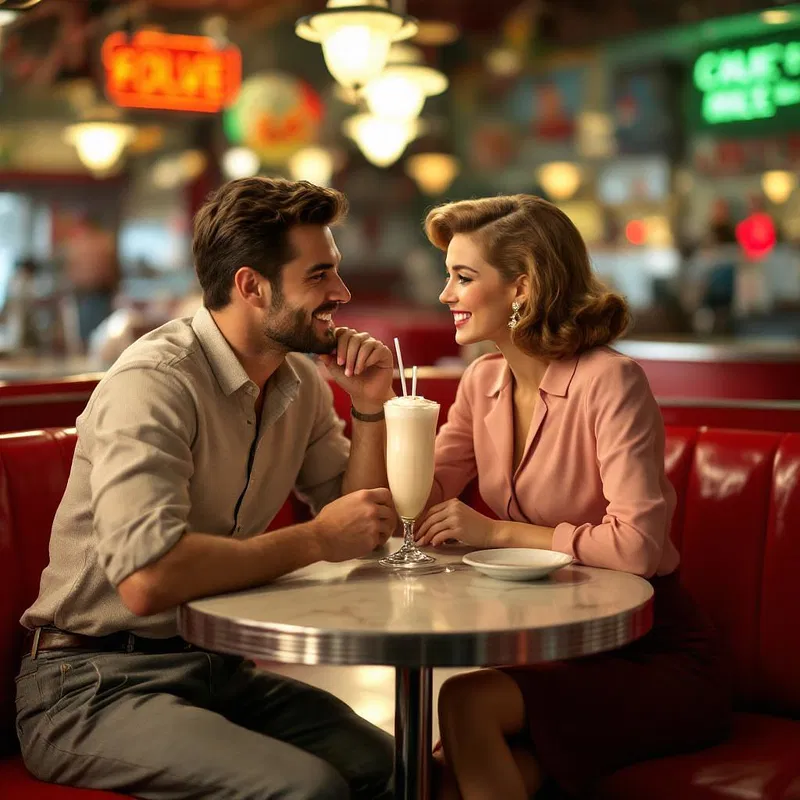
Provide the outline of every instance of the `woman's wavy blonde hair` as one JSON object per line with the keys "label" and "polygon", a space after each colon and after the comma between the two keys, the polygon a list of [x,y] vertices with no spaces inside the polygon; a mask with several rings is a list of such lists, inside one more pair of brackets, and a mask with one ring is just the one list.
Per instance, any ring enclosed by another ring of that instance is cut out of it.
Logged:
{"label": "woman's wavy blonde hair", "polygon": [[593,272],[584,241],[571,220],[554,205],[539,197],[521,194],[448,203],[432,209],[427,215],[425,229],[428,239],[444,252],[455,234],[473,234],[482,249],[484,259],[499,271],[502,277],[509,282],[522,275],[527,275],[530,282],[530,297],[520,310],[519,324],[512,332],[512,342],[532,355],[551,360],[571,357],[594,347],[611,343],[625,332],[631,320],[627,304],[621,296],[606,289]]}

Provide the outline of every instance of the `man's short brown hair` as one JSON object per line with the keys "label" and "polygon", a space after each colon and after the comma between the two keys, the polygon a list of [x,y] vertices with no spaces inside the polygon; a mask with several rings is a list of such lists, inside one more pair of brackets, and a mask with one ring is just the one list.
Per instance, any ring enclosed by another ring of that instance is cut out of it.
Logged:
{"label": "man's short brown hair", "polygon": [[230,181],[211,193],[194,218],[193,252],[195,268],[203,293],[203,304],[210,310],[216,310],[228,305],[235,274],[243,266],[251,267],[269,280],[279,292],[282,267],[294,258],[288,237],[289,230],[296,225],[333,225],[346,215],[348,208],[346,197],[336,190],[320,187],[305,181],[254,177]]}
{"label": "man's short brown hair", "polygon": [[484,260],[499,271],[504,280],[511,281],[522,275],[528,275],[531,289],[530,297],[520,310],[521,319],[512,334],[512,341],[529,354],[550,360],[570,357],[594,347],[611,343],[626,331],[630,318],[627,304],[621,296],[606,289],[592,269],[585,243],[572,221],[559,208],[539,197],[521,194],[449,203],[435,208],[426,216],[425,229],[429,240],[441,250],[446,250],[455,234],[473,234],[481,247]]}

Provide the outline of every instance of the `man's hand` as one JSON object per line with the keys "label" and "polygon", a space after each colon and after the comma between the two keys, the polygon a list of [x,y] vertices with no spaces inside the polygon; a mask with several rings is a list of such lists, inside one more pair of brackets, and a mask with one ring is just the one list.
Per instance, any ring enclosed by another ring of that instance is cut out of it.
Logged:
{"label": "man's hand", "polygon": [[321,360],[327,367],[334,380],[350,395],[354,408],[363,413],[375,413],[381,410],[385,401],[393,396],[392,389],[393,359],[390,349],[381,342],[373,338],[367,333],[360,333],[352,329],[340,327],[335,332],[337,342],[335,351],[330,355],[322,356]]}
{"label": "man's hand", "polygon": [[391,535],[397,522],[397,516],[392,503],[391,494],[388,489],[380,488],[358,491],[348,494],[325,506],[313,522],[313,528],[320,550],[322,561],[339,562],[364,556],[386,541]]}

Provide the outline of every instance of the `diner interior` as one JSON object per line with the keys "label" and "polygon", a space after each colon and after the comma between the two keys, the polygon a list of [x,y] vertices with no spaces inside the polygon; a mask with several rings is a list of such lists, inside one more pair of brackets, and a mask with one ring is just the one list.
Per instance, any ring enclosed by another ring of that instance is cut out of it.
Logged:
{"label": "diner interior", "polygon": [[[542,196],[568,215],[586,242],[594,273],[629,303],[633,324],[614,348],[642,365],[666,427],[665,469],[678,497],[670,535],[681,556],[680,581],[723,635],[734,673],[734,722],[726,740],[706,750],[650,760],[616,771],[596,788],[597,800],[800,800],[800,588],[795,571],[800,561],[800,4],[746,0],[562,2],[515,0],[248,0],[0,0],[0,799],[121,797],[39,782],[23,766],[15,729],[14,682],[23,648],[19,618],[37,595],[54,517],[66,486],[76,442],[75,425],[100,381],[128,346],[171,320],[194,315],[204,302],[192,260],[192,220],[210,192],[227,181],[261,175],[307,181],[344,192],[351,210],[334,234],[342,257],[340,273],[353,298],[336,313],[336,324],[366,332],[390,346],[398,339],[406,369],[393,375],[396,394],[407,394],[412,372],[420,394],[440,404],[438,425],[445,423],[464,369],[494,346],[457,343],[452,313],[439,299],[446,279],[444,255],[427,241],[422,224],[429,209],[443,202],[520,193]],[[326,689],[403,743],[404,784],[396,798],[426,797],[427,752],[439,738],[435,696],[447,677],[498,661],[488,635],[449,660],[413,663],[413,641],[402,656],[284,640],[256,652],[258,665]],[[320,33],[319,14],[358,12],[359,5],[406,20],[365,83],[352,72],[367,62]],[[423,577],[396,582],[390,606],[399,615],[427,597]],[[184,630],[214,649],[205,615],[223,613],[210,608],[182,610]],[[309,519],[309,507],[292,494],[271,524],[273,530]],[[351,433],[350,397],[329,377],[335,409]],[[479,599],[473,596],[458,624],[483,630]],[[461,500],[486,514],[478,483],[471,483]],[[532,647],[536,636],[518,632],[515,647]],[[387,613],[384,626],[411,624]]]}

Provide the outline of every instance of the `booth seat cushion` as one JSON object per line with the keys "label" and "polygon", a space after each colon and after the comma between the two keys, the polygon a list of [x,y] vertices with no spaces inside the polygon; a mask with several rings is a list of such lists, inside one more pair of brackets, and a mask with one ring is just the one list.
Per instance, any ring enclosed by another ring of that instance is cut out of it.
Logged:
{"label": "booth seat cushion", "polygon": [[0,797],[4,800],[110,800],[127,797],[116,793],[94,790],[65,787],[39,781],[32,777],[27,771],[20,756],[0,760]]}
{"label": "booth seat cushion", "polygon": [[[758,671],[762,582],[774,463],[782,435],[770,432],[700,429],[684,498],[685,513],[680,545],[682,582],[720,632],[731,658],[735,696],[739,710],[762,711],[759,705]],[[796,590],[787,608],[798,608]]]}
{"label": "booth seat cushion", "polygon": [[595,795],[596,800],[719,800],[726,798],[753,800],[800,800],[800,722],[782,718],[752,714],[735,714],[731,737],[720,745],[700,752],[647,761],[622,770],[604,781]]}

